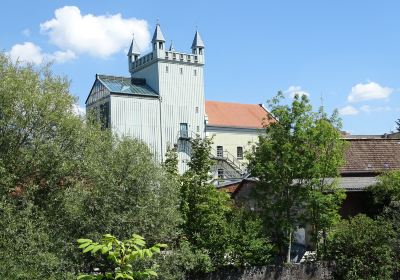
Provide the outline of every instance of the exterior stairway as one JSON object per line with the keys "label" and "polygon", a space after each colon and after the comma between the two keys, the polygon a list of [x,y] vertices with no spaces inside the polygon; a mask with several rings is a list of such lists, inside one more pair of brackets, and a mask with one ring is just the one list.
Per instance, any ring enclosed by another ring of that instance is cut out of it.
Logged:
{"label": "exterior stairway", "polygon": [[[212,148],[210,157],[214,160],[215,164],[212,168],[211,172],[213,173],[214,181],[226,181],[244,178],[247,174],[247,169],[245,165],[232,154],[226,150],[222,151],[218,151]],[[190,156],[192,151],[191,146],[192,140],[200,136],[193,131],[187,130],[182,130],[178,132],[177,139],[177,148],[178,152],[183,153]],[[219,174],[219,170],[223,170],[223,174]]]}

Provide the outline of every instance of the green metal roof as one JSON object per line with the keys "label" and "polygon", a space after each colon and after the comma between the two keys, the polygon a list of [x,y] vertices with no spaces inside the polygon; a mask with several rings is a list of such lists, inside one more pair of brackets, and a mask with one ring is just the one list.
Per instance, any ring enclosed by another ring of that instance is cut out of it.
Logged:
{"label": "green metal roof", "polygon": [[155,97],[159,97],[157,93],[147,85],[145,83],[141,84],[133,84],[131,78],[100,75],[96,76],[100,82],[112,93],[140,95]]}

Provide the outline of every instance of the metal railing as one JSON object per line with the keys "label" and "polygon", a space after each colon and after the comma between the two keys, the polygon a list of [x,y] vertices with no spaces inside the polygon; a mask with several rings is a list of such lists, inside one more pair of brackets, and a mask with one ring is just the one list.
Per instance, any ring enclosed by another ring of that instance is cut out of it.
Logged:
{"label": "metal railing", "polygon": [[213,147],[211,150],[211,155],[216,159],[223,160],[227,162],[235,171],[242,175],[244,175],[246,172],[246,166],[240,162],[237,158],[228,151],[227,150],[223,150],[222,152],[214,149]]}

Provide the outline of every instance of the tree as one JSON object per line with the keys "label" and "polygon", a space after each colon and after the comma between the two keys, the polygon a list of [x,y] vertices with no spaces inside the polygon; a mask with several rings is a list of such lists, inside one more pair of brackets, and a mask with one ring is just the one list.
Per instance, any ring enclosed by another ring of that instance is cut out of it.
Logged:
{"label": "tree", "polygon": [[[151,243],[159,242],[172,243],[180,236],[179,226],[182,221],[179,211],[179,183],[171,179],[154,159],[147,146],[137,139],[118,138],[109,130],[103,130],[99,124],[90,120],[90,113],[87,121],[73,113],[75,98],[69,94],[69,84],[68,79],[51,74],[50,66],[38,67],[15,64],[5,55],[0,54],[0,217],[0,260],[4,265],[0,266],[0,279],[71,279],[78,271],[87,269],[91,263],[75,249],[75,240],[83,235],[96,240],[105,232],[127,239],[130,232],[139,232]],[[38,258],[31,257],[38,254]]]}
{"label": "tree", "polygon": [[214,265],[218,266],[223,264],[228,242],[228,230],[227,215],[231,210],[229,197],[224,193],[218,192],[214,186],[209,183],[210,177],[209,173],[211,169],[212,160],[210,159],[211,139],[205,139],[195,138],[192,143],[192,153],[188,171],[182,176],[181,199],[181,212],[184,219],[183,230],[185,237],[195,249],[201,249],[206,250]]}
{"label": "tree", "polygon": [[280,91],[277,96],[269,101],[270,111],[275,120],[265,128],[265,134],[259,137],[259,141],[250,157],[249,169],[254,176],[258,177],[259,181],[257,189],[258,206],[262,212],[265,228],[271,235],[272,239],[282,255],[286,254],[286,261],[290,262],[291,242],[293,231],[311,221],[314,225],[315,236],[319,230],[331,226],[338,217],[337,211],[342,195],[337,195],[334,187],[324,187],[329,184],[323,179],[329,176],[336,176],[343,157],[343,145],[339,137],[339,122],[334,114],[329,120],[321,108],[318,113],[314,113],[307,97],[296,95],[290,105],[282,105],[283,95]]}
{"label": "tree", "polygon": [[100,242],[94,242],[90,239],[79,239],[77,240],[83,253],[91,253],[93,257],[101,256],[105,257],[105,260],[100,257],[100,260],[96,259],[97,263],[97,267],[107,267],[103,263],[106,261],[112,262],[112,267],[106,270],[89,274],[83,274],[77,277],[78,280],[90,280],[113,279],[146,279],[158,275],[153,269],[146,269],[134,268],[138,261],[150,258],[155,254],[160,253],[160,248],[166,248],[166,245],[158,243],[149,248],[145,248],[146,244],[144,238],[138,235],[134,234],[128,240],[120,241],[114,236],[109,234],[105,234]]}
{"label": "tree", "polygon": [[234,207],[229,216],[229,225],[228,229],[229,235],[229,248],[226,255],[228,259],[228,263],[238,267],[253,266],[262,266],[271,263],[273,255],[273,249],[269,239],[265,237],[263,230],[262,220],[256,213],[248,211],[240,207]]}
{"label": "tree", "polygon": [[391,224],[397,236],[396,241],[393,247],[396,256],[395,260],[397,264],[396,271],[397,274],[400,275],[400,171],[392,171],[384,174],[378,177],[378,182],[374,185],[369,188],[369,190],[372,194],[374,204],[372,208],[375,210],[374,213],[376,218],[379,218]]}
{"label": "tree", "polygon": [[346,147],[346,142],[341,139],[340,129],[341,123],[336,111],[329,118],[321,106],[317,113],[313,115],[314,123],[309,132],[310,139],[308,143],[311,156],[314,163],[310,170],[311,180],[306,184],[308,188],[306,202],[307,220],[312,226],[312,235],[318,257],[324,254],[319,249],[319,243],[322,238],[322,249],[326,250],[326,243],[327,231],[340,220],[339,208],[342,202],[345,198],[345,191],[337,187],[337,179],[339,176],[340,167],[344,162],[344,151]]}
{"label": "tree", "polygon": [[392,279],[393,270],[395,265],[393,257],[393,252],[392,248],[395,234],[390,224],[381,220],[374,220],[364,215],[359,215],[349,220],[344,220],[329,234],[328,251],[328,258],[335,263],[334,273],[337,279],[383,279]]}

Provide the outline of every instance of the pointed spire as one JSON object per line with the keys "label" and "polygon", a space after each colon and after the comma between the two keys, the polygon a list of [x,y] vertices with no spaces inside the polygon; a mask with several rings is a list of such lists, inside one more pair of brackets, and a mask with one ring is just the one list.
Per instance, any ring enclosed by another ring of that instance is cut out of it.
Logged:
{"label": "pointed spire", "polygon": [[129,56],[136,55],[134,54],[139,55],[140,55],[140,50],[134,38],[134,36],[133,34],[131,44],[127,55]]}
{"label": "pointed spire", "polygon": [[152,42],[153,43],[161,41],[161,42],[165,42],[165,40],[161,30],[160,25],[161,24],[157,23],[156,28],[153,35]]}
{"label": "pointed spire", "polygon": [[194,49],[199,47],[203,48],[205,47],[202,39],[201,38],[201,37],[199,33],[197,29],[195,35],[192,45],[192,47],[190,48]]}
{"label": "pointed spire", "polygon": [[174,48],[172,40],[171,41],[171,45],[170,43],[169,51],[170,51],[174,52],[175,50],[175,48]]}

